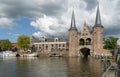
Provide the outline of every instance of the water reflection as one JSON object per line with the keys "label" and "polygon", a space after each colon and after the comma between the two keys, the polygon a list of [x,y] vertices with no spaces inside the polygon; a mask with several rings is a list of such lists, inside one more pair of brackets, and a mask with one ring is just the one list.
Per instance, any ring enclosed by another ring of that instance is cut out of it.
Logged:
{"label": "water reflection", "polygon": [[102,73],[101,63],[97,60],[92,59],[91,57],[91,59],[81,58],[83,59],[79,58],[69,58],[69,63],[68,67],[69,65],[68,70],[68,77],[100,77]]}
{"label": "water reflection", "polygon": [[0,69],[1,67],[0,73],[0,77],[100,77],[102,73],[102,66],[100,61],[98,60],[93,59],[91,58],[87,59],[81,58],[45,58],[41,57],[43,58],[15,58],[9,59],[11,58],[7,59],[0,59]]}

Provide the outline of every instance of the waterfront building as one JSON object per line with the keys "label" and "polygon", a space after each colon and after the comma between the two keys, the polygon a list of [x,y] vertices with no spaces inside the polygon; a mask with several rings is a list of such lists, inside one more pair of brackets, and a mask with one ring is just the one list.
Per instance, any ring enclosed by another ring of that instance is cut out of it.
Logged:
{"label": "waterfront building", "polygon": [[42,39],[40,39],[40,40],[34,37],[32,37],[31,40],[32,45],[35,49],[35,51],[40,52],[53,52],[66,51],[67,47],[67,40],[64,38],[57,38],[51,37],[53,38],[48,38],[42,37]]}
{"label": "waterfront building", "polygon": [[102,54],[103,48],[103,27],[101,23],[101,18],[100,13],[99,6],[98,4],[97,9],[95,23],[93,27],[91,29],[90,26],[88,26],[86,22],[84,22],[83,27],[81,31],[78,31],[77,26],[76,28],[75,18],[74,9],[72,15],[70,28],[69,31],[69,56],[78,56],[83,55],[87,57],[89,55],[98,54]]}

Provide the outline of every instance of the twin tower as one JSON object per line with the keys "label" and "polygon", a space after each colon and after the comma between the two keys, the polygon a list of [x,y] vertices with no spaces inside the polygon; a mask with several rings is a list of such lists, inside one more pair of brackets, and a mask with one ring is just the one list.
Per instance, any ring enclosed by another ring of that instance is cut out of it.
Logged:
{"label": "twin tower", "polygon": [[84,24],[82,31],[79,32],[76,27],[75,19],[74,10],[72,14],[70,29],[69,30],[69,56],[72,57],[83,55],[87,57],[88,55],[101,54],[103,50],[103,26],[101,24],[101,20],[99,8],[99,4],[97,7],[97,9],[95,23],[93,27],[91,29],[86,23],[85,21]]}

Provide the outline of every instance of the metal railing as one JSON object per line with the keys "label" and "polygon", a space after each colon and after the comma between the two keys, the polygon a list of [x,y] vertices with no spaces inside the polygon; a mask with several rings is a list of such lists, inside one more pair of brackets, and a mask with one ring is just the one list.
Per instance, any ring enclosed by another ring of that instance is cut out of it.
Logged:
{"label": "metal railing", "polygon": [[101,77],[105,77],[109,71],[112,66],[112,63],[103,74]]}

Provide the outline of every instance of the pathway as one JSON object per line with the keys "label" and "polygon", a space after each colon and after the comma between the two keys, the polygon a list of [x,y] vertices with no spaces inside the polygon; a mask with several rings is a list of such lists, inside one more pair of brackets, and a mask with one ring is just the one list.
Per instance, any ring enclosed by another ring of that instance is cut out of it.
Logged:
{"label": "pathway", "polygon": [[107,70],[101,77],[118,77],[117,74],[118,70],[117,72],[117,64],[114,62],[112,62],[112,64]]}

